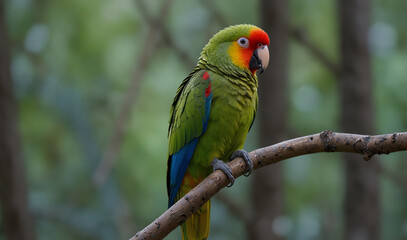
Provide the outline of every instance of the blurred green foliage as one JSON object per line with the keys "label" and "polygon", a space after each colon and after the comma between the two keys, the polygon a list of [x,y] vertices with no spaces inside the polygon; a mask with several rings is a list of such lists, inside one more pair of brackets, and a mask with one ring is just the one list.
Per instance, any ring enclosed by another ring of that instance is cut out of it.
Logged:
{"label": "blurred green foliage", "polygon": [[[145,16],[133,1],[82,0],[7,0],[6,12],[11,48],[11,70],[19,105],[19,113],[25,159],[30,190],[29,199],[35,217],[38,239],[127,239],[161,214],[168,204],[165,185],[168,117],[171,101],[180,82],[193,69],[193,63],[187,65],[163,39],[152,53],[152,60],[147,65],[137,91],[118,160],[105,185],[100,189],[94,188],[91,183],[93,174],[107,146],[126,91],[133,77],[139,55],[145,46],[146,35],[150,28]],[[342,232],[342,198],[344,179],[339,154],[318,154],[285,161],[286,215],[281,217],[277,226],[288,239],[340,239]],[[369,41],[371,46],[377,133],[387,133],[407,130],[407,29],[405,25],[407,18],[407,2],[400,0],[373,0],[372,25]],[[290,51],[289,94],[290,98],[289,125],[293,136],[307,135],[327,129],[338,130],[339,96],[335,75],[314,59],[306,48],[293,40]],[[258,1],[197,1],[174,0],[164,24],[177,46],[187,52],[192,59],[197,59],[203,46],[212,35],[227,24],[248,23],[259,24]],[[291,0],[290,5],[291,25],[302,28],[314,43],[336,63],[338,59],[338,40],[336,2],[320,0]],[[379,158],[389,172],[381,174],[383,215],[383,239],[407,239],[407,224],[406,187],[396,183],[394,175],[406,178],[406,153],[398,153]],[[237,219],[215,198],[213,202],[211,239],[246,239],[243,223]],[[249,206],[249,178],[239,178],[233,188],[221,191],[233,197],[243,206]],[[257,148],[256,125],[246,141],[246,149],[251,150]],[[157,16],[163,1],[145,1],[151,15]],[[178,239],[180,235],[177,229],[167,239]]]}

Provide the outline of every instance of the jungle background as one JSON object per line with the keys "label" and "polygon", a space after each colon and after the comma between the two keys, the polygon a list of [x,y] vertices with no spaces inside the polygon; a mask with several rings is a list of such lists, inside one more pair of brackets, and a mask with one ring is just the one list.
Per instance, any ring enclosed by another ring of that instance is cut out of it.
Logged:
{"label": "jungle background", "polygon": [[[287,139],[328,130],[365,134],[379,134],[407,131],[407,0],[317,0],[265,1],[163,0],[159,1],[135,0],[0,0],[0,194],[1,199],[0,239],[128,239],[166,210],[167,129],[170,106],[178,86],[196,64],[202,48],[213,34],[231,24],[250,23],[263,27],[270,36],[270,65],[259,81],[260,100],[259,113],[244,147],[249,151]],[[285,239],[289,240],[326,239],[407,239],[407,152],[384,155],[364,163],[361,156],[333,153],[302,156],[255,171],[249,178],[239,178],[233,187],[224,189],[212,199],[210,239]],[[165,239],[180,239],[180,232],[177,228]]]}

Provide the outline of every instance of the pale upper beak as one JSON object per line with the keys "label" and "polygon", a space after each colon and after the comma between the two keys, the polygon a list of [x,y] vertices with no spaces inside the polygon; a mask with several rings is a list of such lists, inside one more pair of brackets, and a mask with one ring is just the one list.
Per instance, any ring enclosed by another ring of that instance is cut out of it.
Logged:
{"label": "pale upper beak", "polygon": [[269,53],[267,45],[263,45],[255,50],[250,60],[249,66],[252,71],[259,70],[260,70],[259,73],[260,74],[267,68],[269,61]]}

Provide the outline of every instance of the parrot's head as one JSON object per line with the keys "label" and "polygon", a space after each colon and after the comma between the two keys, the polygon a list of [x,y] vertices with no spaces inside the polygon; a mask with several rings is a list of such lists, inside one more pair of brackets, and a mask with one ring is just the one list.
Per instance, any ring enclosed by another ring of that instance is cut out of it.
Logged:
{"label": "parrot's head", "polygon": [[263,72],[267,67],[269,62],[269,53],[268,48],[269,42],[269,38],[266,32],[256,26],[247,24],[242,24],[240,25],[231,26],[220,31],[212,37],[208,43],[204,48],[201,57],[205,61],[210,64],[232,70],[245,71],[249,71],[254,75],[259,69],[259,74]]}

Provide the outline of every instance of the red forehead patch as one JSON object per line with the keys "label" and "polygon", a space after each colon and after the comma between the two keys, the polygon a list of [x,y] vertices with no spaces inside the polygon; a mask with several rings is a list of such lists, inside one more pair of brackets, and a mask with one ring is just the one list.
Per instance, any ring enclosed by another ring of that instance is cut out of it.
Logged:
{"label": "red forehead patch", "polygon": [[[256,47],[259,43],[266,45],[269,45],[269,38],[266,32],[259,28],[253,28],[250,32],[249,39],[251,47]],[[252,45],[253,43],[253,46]]]}

